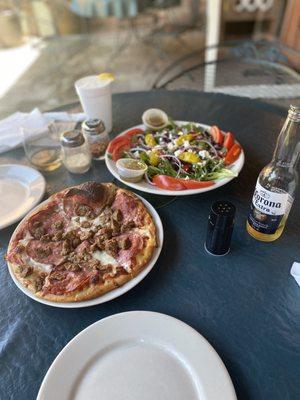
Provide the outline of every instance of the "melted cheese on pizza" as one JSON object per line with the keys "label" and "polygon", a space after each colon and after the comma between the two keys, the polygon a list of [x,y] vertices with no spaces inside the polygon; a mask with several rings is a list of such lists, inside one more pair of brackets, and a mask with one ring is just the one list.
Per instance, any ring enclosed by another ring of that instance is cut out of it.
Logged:
{"label": "melted cheese on pizza", "polygon": [[43,271],[43,272],[50,273],[52,268],[52,265],[48,264],[40,263],[36,261],[29,257],[28,256],[27,264],[32,267],[35,268],[37,268]]}
{"label": "melted cheese on pizza", "polygon": [[33,239],[32,235],[27,231],[25,237],[19,241],[19,244],[21,244],[25,246],[26,246],[31,239]]}
{"label": "melted cheese on pizza", "polygon": [[93,252],[92,257],[100,261],[103,265],[111,264],[113,266],[117,266],[118,264],[117,260],[115,259],[110,255],[106,252],[97,250],[98,251]]}

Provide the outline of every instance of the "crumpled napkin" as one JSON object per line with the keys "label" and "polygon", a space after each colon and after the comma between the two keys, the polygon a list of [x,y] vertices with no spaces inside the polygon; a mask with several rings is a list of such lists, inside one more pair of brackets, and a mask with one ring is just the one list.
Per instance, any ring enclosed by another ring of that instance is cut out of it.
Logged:
{"label": "crumpled napkin", "polygon": [[291,274],[294,278],[299,286],[300,286],[300,263],[296,262],[294,262],[291,269]]}
{"label": "crumpled napkin", "polygon": [[72,121],[77,122],[85,119],[85,113],[78,113],[70,114],[66,112],[55,112],[41,113],[39,109],[35,108],[29,113],[17,112],[6,118],[0,121],[0,153],[11,150],[21,145],[22,143],[22,138],[21,127],[38,131],[39,130],[43,130],[49,123],[56,121]]}

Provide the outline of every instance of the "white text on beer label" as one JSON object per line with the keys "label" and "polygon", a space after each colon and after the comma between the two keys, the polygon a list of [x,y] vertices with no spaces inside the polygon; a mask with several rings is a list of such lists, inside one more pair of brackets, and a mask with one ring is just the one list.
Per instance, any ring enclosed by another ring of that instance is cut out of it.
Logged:
{"label": "white text on beer label", "polygon": [[272,192],[266,189],[257,181],[255,191],[253,197],[253,203],[254,207],[263,213],[269,215],[282,215],[288,212],[291,206],[292,200],[288,193],[280,193]]}

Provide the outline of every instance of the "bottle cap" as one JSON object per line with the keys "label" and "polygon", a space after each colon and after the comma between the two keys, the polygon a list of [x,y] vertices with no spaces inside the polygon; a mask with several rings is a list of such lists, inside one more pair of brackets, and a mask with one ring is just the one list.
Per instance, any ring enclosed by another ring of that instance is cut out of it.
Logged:
{"label": "bottle cap", "polygon": [[300,106],[289,105],[291,106],[290,107],[288,113],[290,119],[295,122],[300,122]]}
{"label": "bottle cap", "polygon": [[228,201],[224,201],[220,200],[212,204],[211,209],[208,220],[207,235],[205,244],[205,248],[210,254],[217,255],[224,255],[228,253],[230,249],[231,238],[233,229],[235,214],[236,209],[234,205]]}
{"label": "bottle cap", "polygon": [[85,141],[84,137],[80,131],[78,130],[74,130],[72,131],[67,131],[62,134],[61,138],[61,142],[62,146],[67,147],[77,147],[83,145]]}

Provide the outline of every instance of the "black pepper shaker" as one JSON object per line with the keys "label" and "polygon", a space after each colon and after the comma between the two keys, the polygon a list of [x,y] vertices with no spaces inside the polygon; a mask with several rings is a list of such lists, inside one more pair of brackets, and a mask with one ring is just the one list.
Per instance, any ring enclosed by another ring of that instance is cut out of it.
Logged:
{"label": "black pepper shaker", "polygon": [[226,255],[230,250],[230,246],[234,223],[235,213],[236,210],[234,205],[228,201],[224,201],[220,200],[212,204],[208,222],[207,235],[205,244],[205,248],[208,253],[215,255]]}

